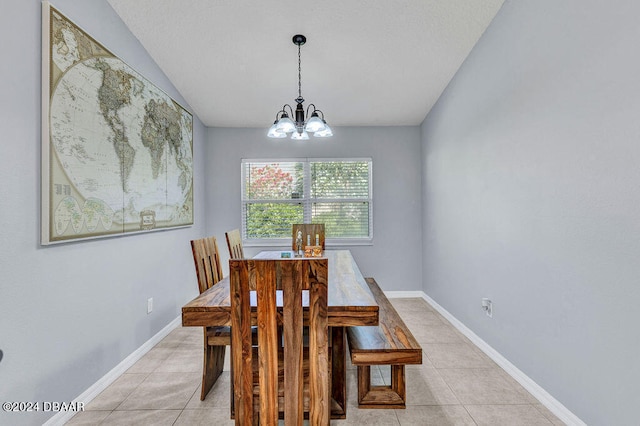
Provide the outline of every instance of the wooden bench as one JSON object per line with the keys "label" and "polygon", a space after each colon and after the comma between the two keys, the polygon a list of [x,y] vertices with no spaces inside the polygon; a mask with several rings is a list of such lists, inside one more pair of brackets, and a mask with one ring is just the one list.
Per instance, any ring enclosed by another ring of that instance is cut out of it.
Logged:
{"label": "wooden bench", "polygon": [[[358,389],[358,408],[406,408],[405,364],[422,364],[422,349],[406,325],[373,278],[365,278],[379,306],[379,326],[356,326],[347,328],[347,335],[352,365],[357,365]],[[371,365],[391,365],[391,386],[372,386],[370,370]]]}

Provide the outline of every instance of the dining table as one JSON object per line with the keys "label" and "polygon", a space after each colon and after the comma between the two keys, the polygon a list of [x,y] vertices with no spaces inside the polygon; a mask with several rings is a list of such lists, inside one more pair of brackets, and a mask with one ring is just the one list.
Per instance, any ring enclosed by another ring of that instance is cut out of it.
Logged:
{"label": "dining table", "polygon": [[[342,419],[346,417],[346,326],[369,326],[378,325],[378,304],[349,250],[324,250],[321,256],[328,259],[328,320],[330,340],[331,364],[331,418]],[[229,277],[226,277],[182,307],[182,325],[203,327],[212,326],[231,326],[231,305],[229,285]],[[280,259],[284,261],[296,257],[293,251],[262,251],[253,258],[258,259]],[[303,306],[309,303],[303,299]],[[251,306],[256,306],[253,300]]]}

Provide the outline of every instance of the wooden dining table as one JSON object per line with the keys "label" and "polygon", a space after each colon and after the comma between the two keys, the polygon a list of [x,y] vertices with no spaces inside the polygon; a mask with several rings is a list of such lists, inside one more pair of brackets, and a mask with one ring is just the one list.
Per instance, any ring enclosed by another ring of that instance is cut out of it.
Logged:
{"label": "wooden dining table", "polygon": [[[346,339],[345,326],[365,326],[378,324],[378,305],[349,250],[325,250],[322,256],[328,259],[328,324],[330,328],[331,364],[331,418],[346,418]],[[231,326],[231,306],[229,286],[229,278],[227,277],[182,307],[182,326]],[[280,259],[295,258],[292,251],[262,251],[253,258],[260,259]]]}

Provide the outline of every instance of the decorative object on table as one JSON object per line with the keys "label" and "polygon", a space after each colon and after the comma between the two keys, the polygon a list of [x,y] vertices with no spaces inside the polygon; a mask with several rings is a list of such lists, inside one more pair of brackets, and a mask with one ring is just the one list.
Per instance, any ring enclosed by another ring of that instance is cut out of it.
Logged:
{"label": "decorative object on table", "polygon": [[[305,113],[303,104],[304,100],[301,94],[301,51],[300,47],[306,43],[306,36],[298,34],[292,37],[293,43],[298,46],[298,96],[295,100],[297,104],[295,114],[290,104],[285,104],[281,110],[276,114],[276,119],[266,135],[271,138],[286,138],[288,133],[291,133],[291,139],[304,140],[310,139],[308,133],[313,133],[314,137],[323,138],[333,136],[332,130],[325,121],[323,112],[316,108],[314,104],[309,104]],[[295,122],[290,118],[295,116]],[[308,113],[312,107],[311,115]]]}
{"label": "decorative object on table", "polygon": [[302,231],[298,230],[297,233],[295,243],[296,256],[299,257],[303,255],[302,246]]}
{"label": "decorative object on table", "polygon": [[302,232],[303,250],[306,246],[310,246],[317,245],[321,246],[322,250],[325,251],[325,225],[322,223],[316,223],[310,224],[292,224],[292,250],[297,250],[296,241],[298,236],[298,232]]}
{"label": "decorative object on table", "polygon": [[42,244],[47,244],[188,226],[193,224],[193,116],[162,90],[130,67],[56,9],[44,0],[42,18],[42,210]]}
{"label": "decorative object on table", "polygon": [[305,246],[304,255],[306,257],[322,257],[323,253],[322,246],[318,245],[313,245],[309,246]]}

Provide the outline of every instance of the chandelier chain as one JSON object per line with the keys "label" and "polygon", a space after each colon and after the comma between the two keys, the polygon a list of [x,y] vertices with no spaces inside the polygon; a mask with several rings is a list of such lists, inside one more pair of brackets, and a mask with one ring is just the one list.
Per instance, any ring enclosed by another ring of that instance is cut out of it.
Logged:
{"label": "chandelier chain", "polygon": [[301,48],[299,43],[298,45],[298,71],[299,85],[298,83],[299,89],[299,97],[302,98],[301,93]]}

